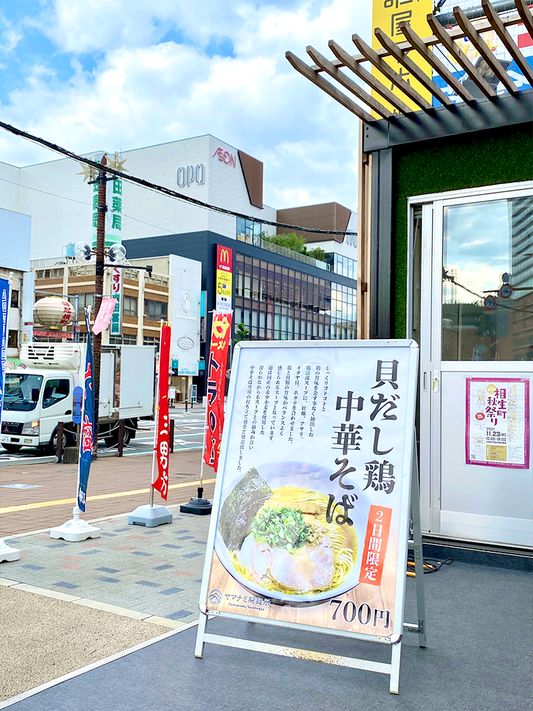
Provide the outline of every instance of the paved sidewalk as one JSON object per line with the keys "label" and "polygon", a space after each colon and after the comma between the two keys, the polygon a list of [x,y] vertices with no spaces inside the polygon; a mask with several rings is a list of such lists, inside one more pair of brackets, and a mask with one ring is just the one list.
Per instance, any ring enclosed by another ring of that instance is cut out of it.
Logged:
{"label": "paved sidewalk", "polygon": [[181,513],[175,507],[173,523],[151,528],[127,524],[127,516],[118,516],[96,523],[101,530],[101,538],[75,543],[52,539],[45,533],[6,539],[7,543],[18,548],[21,555],[19,561],[0,564],[0,577],[18,583],[67,594],[80,604],[81,600],[102,603],[145,615],[157,616],[184,623],[196,620],[198,616],[198,599],[210,516],[196,516]]}
{"label": "paved sidewalk", "polygon": [[0,563],[0,606],[4,614],[0,616],[0,667],[6,675],[0,681],[0,701],[8,698],[165,632],[197,621],[199,593],[210,517],[181,514],[178,506],[171,507],[174,517],[173,523],[153,528],[127,524],[127,513],[94,522],[101,530],[101,538],[75,543],[52,539],[47,532],[24,534],[5,540],[20,550],[20,561]]}
{"label": "paved sidewalk", "polygon": [[[50,463],[29,465],[22,463],[8,466],[0,466],[0,537],[57,526],[71,518],[77,483],[77,465]],[[92,464],[89,481],[86,519],[93,519],[131,511],[140,505],[148,503],[151,474],[151,457],[147,455],[127,458],[112,457],[97,460]],[[168,506],[186,502],[196,493],[201,467],[201,450],[174,453],[170,455],[169,490]],[[204,465],[205,495],[211,498],[214,488],[214,471],[209,467]],[[155,503],[162,503],[157,493]]]}

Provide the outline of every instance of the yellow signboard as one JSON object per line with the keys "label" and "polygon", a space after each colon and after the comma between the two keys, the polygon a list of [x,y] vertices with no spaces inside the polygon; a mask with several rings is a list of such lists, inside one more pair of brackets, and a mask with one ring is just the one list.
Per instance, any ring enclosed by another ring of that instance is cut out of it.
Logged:
{"label": "yellow signboard", "polygon": [[[375,29],[379,28],[396,43],[403,42],[405,38],[399,27],[400,23],[407,22],[418,35],[423,38],[432,34],[426,19],[427,15],[433,12],[433,0],[373,0],[372,37],[372,48],[376,50],[383,47],[373,33]],[[432,99],[430,92],[425,88],[395,59],[387,58],[386,63],[424,98],[430,103]],[[372,67],[372,74],[377,78],[414,111],[420,110],[418,106],[408,99],[404,93],[374,67]],[[429,64],[421,58],[417,52],[411,51],[408,56],[415,63],[431,78],[432,70]],[[376,92],[372,89],[372,95],[383,105],[391,111],[397,113],[397,111]]]}

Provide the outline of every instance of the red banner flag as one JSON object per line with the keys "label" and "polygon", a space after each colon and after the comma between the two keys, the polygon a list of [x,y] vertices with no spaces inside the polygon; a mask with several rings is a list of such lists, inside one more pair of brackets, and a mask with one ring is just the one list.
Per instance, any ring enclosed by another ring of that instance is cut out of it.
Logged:
{"label": "red banner flag", "polygon": [[166,502],[168,495],[169,467],[169,415],[168,392],[168,382],[170,359],[171,327],[167,324],[161,326],[159,370],[157,431],[155,447],[155,455],[157,463],[158,478],[152,485],[161,495]]}
{"label": "red banner flag", "polygon": [[224,402],[227,360],[231,330],[232,313],[214,313],[212,331],[211,344],[207,368],[207,416],[206,451],[204,455],[204,462],[216,470],[217,472],[224,420]]}

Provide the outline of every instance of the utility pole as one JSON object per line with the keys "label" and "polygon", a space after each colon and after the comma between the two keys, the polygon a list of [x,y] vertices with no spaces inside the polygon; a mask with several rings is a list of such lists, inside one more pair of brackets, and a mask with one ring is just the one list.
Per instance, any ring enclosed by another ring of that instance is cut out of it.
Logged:
{"label": "utility pole", "polygon": [[[97,222],[96,235],[96,256],[95,279],[95,318],[97,317],[101,304],[104,287],[104,265],[107,201],[107,176],[105,170],[107,163],[107,157],[105,153],[100,161],[102,168],[97,175],[98,191]],[[94,393],[94,432],[93,459],[97,459],[98,449],[98,435],[100,382],[102,333],[93,334],[93,365],[94,371],[93,375]]]}
{"label": "utility pole", "polygon": [[[98,184],[97,204],[96,239],[96,249],[92,249],[87,243],[81,242],[75,247],[81,246],[81,260],[77,256],[78,261],[90,260],[92,254],[96,255],[95,276],[95,300],[94,319],[98,316],[103,296],[105,266],[113,266],[105,264],[106,246],[105,248],[107,201],[107,181],[116,179],[116,175],[108,176],[106,172],[106,166],[121,173],[125,170],[123,166],[125,160],[120,159],[117,152],[109,161],[106,154],[102,154],[99,171],[93,166],[82,165],[84,179],[90,184]],[[97,459],[97,454],[100,388],[101,352],[102,334],[93,334],[93,379],[95,412],[94,417],[94,430],[93,459]],[[146,267],[147,271],[151,272],[152,267]]]}

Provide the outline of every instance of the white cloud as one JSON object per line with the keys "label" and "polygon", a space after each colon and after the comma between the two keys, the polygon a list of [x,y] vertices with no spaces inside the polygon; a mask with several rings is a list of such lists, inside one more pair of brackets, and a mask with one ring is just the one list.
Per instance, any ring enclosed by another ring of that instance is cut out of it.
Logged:
{"label": "white cloud", "polygon": [[[304,48],[310,43],[328,57],[327,40],[333,38],[355,54],[350,34],[362,33],[369,24],[370,4],[361,0],[301,0],[288,9],[246,1],[227,3],[211,0],[196,4],[179,0],[162,0],[152,5],[143,0],[53,0],[42,18],[34,20],[62,52],[70,52],[71,75],[67,82],[46,63],[36,64],[2,106],[3,119],[77,152],[128,149],[210,133],[262,160],[265,165],[265,202],[276,207],[334,200],[356,208],[356,157],[359,121],[294,70],[283,55],[289,49],[311,65]],[[22,141],[0,135],[2,160],[19,164],[54,159],[53,155]],[[205,49],[213,39],[230,38],[235,56],[207,56]],[[87,71],[86,53],[96,53],[94,69]],[[183,40],[157,43],[165,36]]]}

